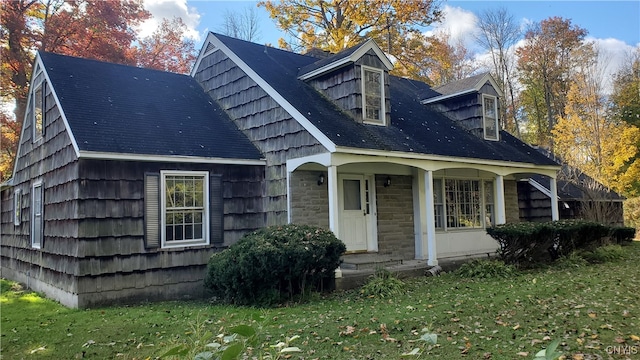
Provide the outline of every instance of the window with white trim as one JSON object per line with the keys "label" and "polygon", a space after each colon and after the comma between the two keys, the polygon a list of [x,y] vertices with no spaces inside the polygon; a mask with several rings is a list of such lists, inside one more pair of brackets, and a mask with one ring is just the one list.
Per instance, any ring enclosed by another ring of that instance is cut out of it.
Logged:
{"label": "window with white trim", "polygon": [[44,206],[43,197],[44,199],[43,182],[37,182],[33,184],[31,194],[31,243],[32,247],[36,248],[40,248],[42,243],[43,235],[43,214]]}
{"label": "window with white trim", "polygon": [[484,138],[488,140],[498,140],[498,131],[499,127],[498,120],[498,108],[497,97],[489,95],[483,94],[482,98],[483,100],[483,120]]}
{"label": "window with white trim", "polygon": [[161,193],[162,247],[176,247],[196,245],[209,245],[209,179],[208,172],[186,171],[162,171],[161,176]]}
{"label": "window with white trim", "polygon": [[490,227],[494,218],[493,181],[487,181],[468,179],[443,179],[439,178],[433,180],[434,198],[434,216],[435,228],[440,230],[451,229],[464,229]]}
{"label": "window with white trim", "polygon": [[385,106],[384,83],[384,74],[383,70],[362,66],[362,88],[363,110],[363,116],[364,122],[381,125],[385,125]]}
{"label": "window with white trim", "polygon": [[43,138],[45,129],[45,124],[44,124],[46,104],[45,103],[45,82],[41,82],[41,83],[37,85],[33,91],[32,97],[33,137],[33,141],[35,142]]}
{"label": "window with white trim", "polygon": [[16,225],[17,226],[21,224],[22,208],[22,193],[21,189],[16,189],[14,192],[14,203],[13,201],[14,207],[13,206],[14,212],[14,225]]}

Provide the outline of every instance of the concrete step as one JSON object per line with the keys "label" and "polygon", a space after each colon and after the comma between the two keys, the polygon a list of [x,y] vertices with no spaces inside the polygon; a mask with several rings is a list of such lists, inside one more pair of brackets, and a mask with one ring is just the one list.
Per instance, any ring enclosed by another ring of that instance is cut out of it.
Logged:
{"label": "concrete step", "polygon": [[342,264],[340,265],[341,269],[350,270],[356,270],[375,269],[381,267],[387,267],[399,265],[403,264],[403,259],[381,258],[373,258],[365,256],[361,258],[357,257],[351,257],[343,258]]}

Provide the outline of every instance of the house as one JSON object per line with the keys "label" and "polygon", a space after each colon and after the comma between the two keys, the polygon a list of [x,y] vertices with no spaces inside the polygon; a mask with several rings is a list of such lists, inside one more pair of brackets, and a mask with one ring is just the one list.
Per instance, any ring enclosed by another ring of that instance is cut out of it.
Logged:
{"label": "house", "polygon": [[265,163],[261,154],[235,126],[222,109],[206,95],[193,77],[39,52],[35,61],[27,110],[12,178],[2,188],[1,245],[2,277],[20,281],[70,307],[89,307],[110,303],[203,296],[202,281],[207,262],[212,252],[234,241],[247,231],[263,225],[262,190]]}
{"label": "house", "polygon": [[[416,81],[390,75],[393,64],[372,40],[339,53],[317,58],[210,33],[205,41],[190,77],[42,53],[37,56],[27,114],[13,177],[2,189],[2,276],[17,279],[72,306],[87,307],[118,301],[171,298],[199,294],[207,257],[253,228],[292,222],[328,227],[345,243],[350,254],[378,254],[436,265],[441,261],[496,251],[497,243],[486,234],[485,227],[518,220],[517,180],[539,174],[550,177],[550,192],[555,195],[558,164],[499,128],[499,92],[490,76],[483,74],[438,88]],[[551,203],[552,217],[558,219],[558,204]]]}
{"label": "house", "polygon": [[[564,163],[557,178],[557,200],[560,219],[582,219],[620,226],[624,225],[623,212],[623,203],[625,199],[620,195],[579,170]],[[541,175],[534,175],[529,178],[520,179],[518,183],[518,198],[521,221],[551,221],[551,194],[549,190],[551,178]]]}

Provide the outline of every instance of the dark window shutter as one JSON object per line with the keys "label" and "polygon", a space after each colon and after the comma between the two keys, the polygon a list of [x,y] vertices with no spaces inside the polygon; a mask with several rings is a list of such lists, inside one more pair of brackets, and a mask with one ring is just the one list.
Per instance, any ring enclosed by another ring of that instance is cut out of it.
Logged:
{"label": "dark window shutter", "polygon": [[224,241],[224,201],[223,196],[222,175],[211,175],[209,183],[210,191],[209,195],[210,217],[210,242],[213,244],[222,244]]}
{"label": "dark window shutter", "polygon": [[160,247],[160,184],[160,175],[156,173],[146,173],[144,187],[145,195],[145,215],[144,219],[145,223],[145,246],[148,248],[156,248]]}

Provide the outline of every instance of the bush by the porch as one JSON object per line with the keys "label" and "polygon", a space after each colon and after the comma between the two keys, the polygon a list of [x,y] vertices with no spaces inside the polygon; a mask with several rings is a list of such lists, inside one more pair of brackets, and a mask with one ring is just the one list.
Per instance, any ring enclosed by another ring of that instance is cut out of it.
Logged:
{"label": "bush by the porch", "polygon": [[592,250],[609,242],[621,243],[631,239],[635,229],[631,228],[616,228],[593,222],[578,220],[563,220],[541,223],[518,223],[506,224],[487,229],[487,233],[495,239],[499,244],[498,254],[505,263],[523,267],[527,267],[551,262],[561,257],[567,256],[577,250]]}
{"label": "bush by the porch", "polygon": [[248,305],[270,305],[290,300],[311,290],[319,289],[334,276],[334,271],[339,265],[341,256],[347,248],[330,230],[312,226],[291,224],[289,225],[267,227],[248,234],[227,249],[212,256],[209,262],[207,274],[205,278],[205,286],[212,291],[213,295],[228,303]]}

